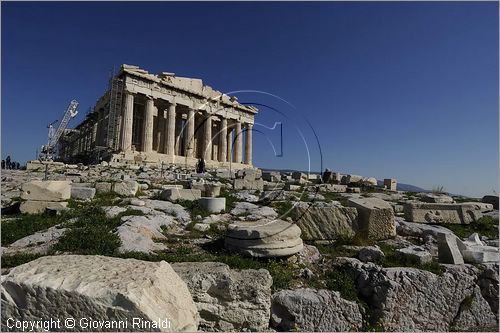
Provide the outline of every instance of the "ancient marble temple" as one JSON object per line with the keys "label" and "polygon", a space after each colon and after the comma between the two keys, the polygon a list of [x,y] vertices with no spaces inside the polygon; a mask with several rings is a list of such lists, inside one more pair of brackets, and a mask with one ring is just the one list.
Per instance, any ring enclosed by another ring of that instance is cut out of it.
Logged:
{"label": "ancient marble temple", "polygon": [[173,73],[164,72],[158,75],[151,74],[136,66],[122,65],[118,74],[112,78],[109,90],[97,102],[92,112],[72,131],[65,135],[60,148],[60,154],[63,159],[69,159],[81,156],[90,156],[92,160],[98,161],[103,159],[123,163],[171,163],[192,166],[202,157],[208,167],[231,167],[235,169],[252,167],[252,129],[257,108],[240,104],[236,98],[217,91],[206,85],[199,79],[178,77]]}

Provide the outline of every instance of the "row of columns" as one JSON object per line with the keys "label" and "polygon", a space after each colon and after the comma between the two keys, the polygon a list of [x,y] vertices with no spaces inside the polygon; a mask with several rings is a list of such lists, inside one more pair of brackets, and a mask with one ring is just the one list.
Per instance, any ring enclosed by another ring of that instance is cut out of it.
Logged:
{"label": "row of columns", "polygon": [[[131,150],[132,144],[134,98],[133,94],[127,93],[125,99],[124,110],[122,120],[122,128],[120,144],[120,150],[125,151]],[[142,149],[145,153],[153,152],[153,141],[154,99],[147,97],[144,113],[142,140],[143,144]],[[233,150],[233,129],[228,130],[228,122],[226,118],[222,118],[219,136],[219,155],[218,160],[222,162],[230,162],[232,159],[231,153]],[[167,155],[171,156],[175,155],[175,143],[176,103],[170,103],[167,112],[167,117],[164,130],[166,134],[164,141],[165,149]],[[188,111],[184,137],[185,156],[193,158],[195,154],[194,149],[195,123],[195,111],[191,109]],[[203,128],[203,156],[205,160],[212,160],[212,117],[208,116],[205,120]],[[234,161],[238,163],[242,163],[242,145],[243,141],[242,132],[242,122],[235,122],[234,157]],[[252,164],[252,124],[246,124],[245,133],[246,137],[245,144],[245,164]]]}

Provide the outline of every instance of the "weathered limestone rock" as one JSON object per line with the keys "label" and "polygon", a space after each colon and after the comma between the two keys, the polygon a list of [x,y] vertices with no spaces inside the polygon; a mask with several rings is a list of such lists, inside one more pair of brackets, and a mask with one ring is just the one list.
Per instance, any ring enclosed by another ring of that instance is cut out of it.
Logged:
{"label": "weathered limestone rock", "polygon": [[118,206],[105,206],[103,207],[102,207],[105,213],[107,218],[114,218],[116,217],[127,210],[127,208]]}
{"label": "weathered limestone rock", "polygon": [[[2,276],[2,330],[6,330],[6,321],[8,317],[20,320],[33,321],[45,318],[59,319],[62,323],[66,318],[73,317],[78,324],[82,318],[91,318],[98,321],[113,320],[127,320],[130,325],[134,316],[149,321],[169,319],[171,326],[167,328],[157,328],[152,331],[197,331],[199,318],[198,312],[186,285],[167,262],[149,262],[132,259],[123,259],[99,256],[62,255],[43,257],[14,268],[6,275]],[[93,327],[90,331],[99,330]],[[78,325],[76,329],[83,330]]]}
{"label": "weathered limestone rock", "polygon": [[238,202],[235,207],[231,211],[232,215],[240,216],[244,216],[248,220],[258,220],[264,218],[273,219],[278,217],[278,213],[272,208],[267,206],[263,206],[261,207],[255,204],[250,203],[246,202]]}
{"label": "weathered limestone rock", "polygon": [[207,197],[203,197],[198,200],[198,201],[201,207],[205,210],[211,213],[219,213],[225,210],[226,206],[226,198],[224,197],[219,198]]}
{"label": "weathered limestone rock", "polygon": [[172,264],[172,267],[186,283],[200,314],[200,329],[206,331],[267,331],[270,317],[272,278],[267,270],[232,270],[225,264],[213,262],[199,263],[180,263]]}
{"label": "weathered limestone rock", "polygon": [[435,237],[440,233],[452,233],[452,231],[444,227],[436,225],[432,225],[403,221],[399,221],[397,227],[397,234],[403,236],[421,237],[423,238],[428,235]]}
{"label": "weathered limestone rock", "polygon": [[377,198],[350,198],[348,201],[348,206],[355,207],[358,211],[358,226],[361,231],[365,233],[369,239],[380,240],[390,238],[396,236],[396,229],[394,219],[394,215],[392,207],[389,203]]}
{"label": "weathered limestone rock", "polygon": [[260,201],[259,200],[259,197],[253,194],[249,193],[254,191],[248,191],[244,190],[242,191],[241,191],[234,193],[234,197],[235,197],[240,200],[251,203]]}
{"label": "weathered limestone rock", "polygon": [[384,179],[384,181],[383,183],[387,190],[392,191],[397,191],[397,183],[396,179]]}
{"label": "weathered limestone rock", "polygon": [[[355,278],[360,294],[367,302],[370,307],[374,320],[379,322],[385,331],[442,331],[470,329],[475,330],[492,330],[498,327],[498,323],[491,309],[483,299],[474,304],[475,298],[480,296],[476,283],[479,270],[471,265],[441,265],[444,271],[442,275],[437,275],[427,271],[403,267],[385,268],[372,264],[364,264],[354,258],[342,258],[338,260],[345,268],[349,267],[355,274]],[[467,324],[462,320],[456,320],[463,315],[467,315]],[[480,327],[464,327],[475,323],[480,323]],[[467,302],[472,307],[465,306]]]}
{"label": "weathered limestone rock", "polygon": [[481,211],[482,207],[473,203],[459,204],[424,203],[419,203],[413,202],[404,205],[404,212],[406,221],[425,223],[439,223],[462,224],[468,224],[477,220],[482,217]]}
{"label": "weathered limestone rock", "polygon": [[252,180],[244,179],[234,179],[233,186],[235,190],[245,190],[243,189],[250,190],[258,190],[262,191],[264,186],[264,181],[261,179]]}
{"label": "weathered limestone rock", "polygon": [[264,219],[256,221],[243,221],[234,223],[228,226],[225,241],[225,247],[230,250],[254,257],[277,257],[290,256],[297,253],[302,250],[303,246],[302,240],[300,237],[301,231],[296,225],[280,220],[270,220]]}
{"label": "weathered limestone rock", "polygon": [[145,200],[145,207],[164,212],[169,215],[173,216],[180,222],[184,225],[188,225],[191,221],[191,217],[190,215],[183,206],[168,201],[158,200]]}
{"label": "weathered limestone rock", "polygon": [[172,216],[162,215],[157,215],[155,216],[124,216],[122,219],[123,223],[118,227],[116,232],[120,238],[121,244],[118,251],[123,253],[132,251],[137,252],[149,253],[166,249],[165,244],[155,242],[155,240],[165,239],[165,237],[162,233],[162,227],[167,226],[174,222]]}
{"label": "weathered limestone rock", "polygon": [[161,192],[161,198],[164,200],[172,201],[181,200],[187,200],[192,201],[197,200],[201,198],[201,191],[198,189],[167,189]]}
{"label": "weathered limestone rock", "polygon": [[314,246],[312,245],[304,244],[303,248],[298,254],[298,262],[305,265],[311,264],[315,264],[319,262],[321,260],[322,256],[318,249]]}
{"label": "weathered limestone rock", "polygon": [[306,289],[282,290],[272,295],[271,320],[272,327],[279,331],[303,331],[338,332],[359,331],[362,327],[362,316],[358,305],[354,302],[343,299],[338,292],[327,290]]}
{"label": "weathered limestone rock", "polygon": [[137,192],[139,189],[139,185],[137,181],[132,181],[128,180],[130,181],[125,181],[114,183],[112,189],[113,187],[113,192],[121,196],[135,196]]}
{"label": "weathered limestone rock", "polygon": [[20,212],[24,214],[39,214],[43,213],[48,209],[58,210],[65,209],[68,203],[66,202],[39,201],[23,201],[20,206]]}
{"label": "weathered limestone rock", "polygon": [[71,188],[71,198],[76,199],[84,200],[89,199],[93,199],[96,193],[96,189],[95,188],[87,187],[81,187],[73,185]]}
{"label": "weathered limestone rock", "polygon": [[330,205],[326,206],[310,205],[306,203],[296,204],[293,210],[293,215],[297,217],[296,224],[302,231],[302,239],[307,240],[332,240],[340,238],[349,238],[353,237],[358,229],[358,213],[356,209],[351,207],[345,207]]}
{"label": "weathered limestone rock", "polygon": [[499,294],[499,262],[492,264],[490,263],[481,265],[484,269],[479,275],[477,283],[481,290],[481,295],[485,298],[493,312],[496,316],[498,323],[499,315]]}
{"label": "weathered limestone rock", "polygon": [[374,245],[376,246],[367,246],[363,247],[359,250],[358,257],[361,261],[366,262],[378,262],[384,259],[385,255],[378,245]]}
{"label": "weathered limestone rock", "polygon": [[420,263],[418,264],[423,264],[428,263],[432,261],[432,257],[431,253],[422,247],[420,246],[411,246],[405,248],[397,249],[396,252],[405,257],[407,257],[414,261]]}
{"label": "weathered limestone rock", "polygon": [[70,199],[71,195],[71,182],[67,181],[46,181],[34,180],[23,184],[21,198],[25,200],[36,201],[64,201]]}

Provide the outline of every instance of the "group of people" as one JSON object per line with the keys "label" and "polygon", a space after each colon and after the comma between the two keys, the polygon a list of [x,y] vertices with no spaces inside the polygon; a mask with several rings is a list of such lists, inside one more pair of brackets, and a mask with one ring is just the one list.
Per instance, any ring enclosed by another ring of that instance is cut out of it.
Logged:
{"label": "group of people", "polygon": [[18,162],[12,161],[10,156],[11,155],[7,156],[5,160],[2,159],[1,164],[1,168],[4,169],[20,169],[21,167],[20,163]]}

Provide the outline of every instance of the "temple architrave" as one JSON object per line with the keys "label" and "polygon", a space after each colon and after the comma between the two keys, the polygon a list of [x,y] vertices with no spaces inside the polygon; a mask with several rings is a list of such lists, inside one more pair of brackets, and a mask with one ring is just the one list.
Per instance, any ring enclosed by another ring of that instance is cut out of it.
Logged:
{"label": "temple architrave", "polygon": [[156,76],[136,66],[123,64],[118,74],[111,79],[109,90],[97,101],[93,110],[88,113],[85,120],[64,136],[60,148],[60,156],[67,161],[78,156],[91,156],[95,161],[104,160],[122,163],[163,163],[194,166],[200,158],[204,158],[207,167],[229,167],[235,169],[248,168],[252,167],[252,129],[257,111],[256,107],[240,104],[236,98],[222,93],[204,85],[201,79],[178,77],[173,73],[164,72]]}

